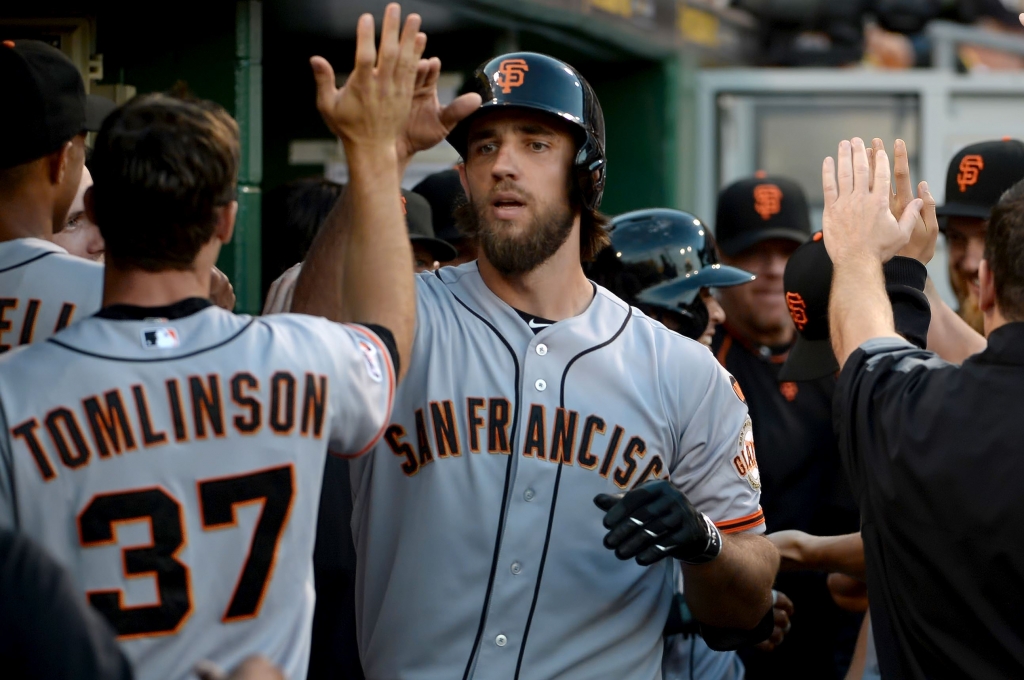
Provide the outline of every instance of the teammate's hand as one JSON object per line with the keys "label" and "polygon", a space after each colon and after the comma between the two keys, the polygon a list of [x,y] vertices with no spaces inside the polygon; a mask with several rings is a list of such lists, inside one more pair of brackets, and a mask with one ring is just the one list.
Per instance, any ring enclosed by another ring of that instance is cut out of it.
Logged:
{"label": "teammate's hand", "polygon": [[690,563],[703,563],[715,558],[721,550],[721,535],[708,518],[696,510],[684,494],[666,480],[657,480],[644,483],[622,496],[599,494],[594,499],[595,504],[606,512],[603,522],[609,532],[604,539],[605,547],[614,551],[618,559],[627,560],[635,557],[638,564],[648,566],[668,556]]}
{"label": "teammate's hand", "polygon": [[347,145],[366,145],[376,148],[394,146],[406,124],[410,110],[413,91],[417,78],[417,68],[426,43],[426,35],[418,31],[422,20],[418,14],[409,14],[400,36],[401,9],[397,3],[391,3],[386,8],[382,26],[379,52],[376,48],[374,18],[369,14],[361,15],[357,27],[357,42],[354,68],[343,88],[337,88],[333,67],[324,59],[316,55],[310,60],[317,86],[317,107],[327,125]]}
{"label": "teammate's hand", "polygon": [[442,63],[437,57],[429,59],[421,59],[418,65],[409,118],[397,144],[398,158],[400,163],[404,163],[417,152],[431,148],[441,142],[455,126],[460,121],[478,108],[482,102],[479,94],[467,93],[457,98],[444,108],[440,104],[437,92],[437,85]]}
{"label": "teammate's hand", "polygon": [[[939,229],[936,211],[936,202],[928,187],[927,182],[923,181],[917,185],[917,195],[924,203],[923,209],[916,219],[909,243],[899,251],[899,255],[913,258],[926,265],[934,255]],[[890,211],[898,221],[914,198],[910,175],[908,151],[904,140],[897,139],[894,145],[894,166],[895,192],[890,192],[889,197]],[[873,153],[868,153],[871,178],[876,173],[874,160],[879,150],[884,150],[884,142],[876,137],[872,142]]]}
{"label": "teammate's hand", "polygon": [[841,573],[831,573],[827,579],[827,585],[831,596],[836,605],[847,611],[860,613],[866,611],[868,607],[868,598],[867,585],[862,581]]}
{"label": "teammate's hand", "polygon": [[210,300],[217,306],[229,311],[233,311],[236,301],[236,296],[234,292],[233,287],[227,275],[216,267],[214,267],[211,272]]}
{"label": "teammate's hand", "polygon": [[891,176],[888,159],[884,149],[871,152],[876,154],[873,187],[868,184],[872,175],[864,142],[859,138],[840,143],[836,161],[830,157],[825,159],[822,170],[825,205],[823,216],[824,243],[832,261],[837,264],[852,259],[867,257],[886,263],[909,242],[917,219],[923,209],[923,200],[912,199],[898,220],[890,211]]}
{"label": "teammate's hand", "polygon": [[791,629],[791,618],[794,612],[794,606],[792,602],[784,593],[773,590],[773,607],[774,627],[771,637],[755,646],[757,649],[768,652],[774,650],[784,639]]}

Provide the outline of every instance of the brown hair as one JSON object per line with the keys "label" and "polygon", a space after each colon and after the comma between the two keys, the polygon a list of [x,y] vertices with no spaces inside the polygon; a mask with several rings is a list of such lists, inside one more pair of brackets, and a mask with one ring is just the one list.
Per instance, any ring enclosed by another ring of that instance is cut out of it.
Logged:
{"label": "brown hair", "polygon": [[1005,192],[992,212],[987,229],[984,256],[993,274],[997,302],[1002,315],[1009,321],[1024,321],[1024,180],[1016,184]]}
{"label": "brown hair", "polygon": [[239,132],[237,124],[223,108],[210,101],[177,99],[160,93],[136,97],[107,117],[98,135],[90,164],[94,180],[93,202],[97,223],[106,243],[106,256],[116,267],[152,271],[190,269],[200,249],[212,238],[218,209],[234,200],[240,153]]}

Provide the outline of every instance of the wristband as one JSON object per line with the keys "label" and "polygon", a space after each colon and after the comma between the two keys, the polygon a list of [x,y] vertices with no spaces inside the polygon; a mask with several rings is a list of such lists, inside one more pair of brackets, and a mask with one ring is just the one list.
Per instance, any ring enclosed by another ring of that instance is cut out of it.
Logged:
{"label": "wristband", "polygon": [[707,544],[702,552],[697,555],[680,560],[686,564],[695,565],[705,564],[714,560],[721,552],[723,544],[723,540],[720,531],[711,519],[705,514],[701,512],[701,517],[704,523],[707,533]]}

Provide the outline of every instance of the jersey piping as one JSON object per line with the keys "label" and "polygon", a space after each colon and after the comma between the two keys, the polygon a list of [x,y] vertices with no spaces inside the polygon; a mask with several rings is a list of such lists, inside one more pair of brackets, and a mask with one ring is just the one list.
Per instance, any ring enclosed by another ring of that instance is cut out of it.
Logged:
{"label": "jersey piping", "polygon": [[20,263],[0,269],[0,273],[4,273],[24,266],[50,255],[51,255],[59,251],[48,251],[32,257]]}
{"label": "jersey piping", "polygon": [[184,354],[170,357],[136,358],[115,357],[92,352],[71,346],[54,338],[49,338],[47,341],[70,351],[94,358],[117,362],[132,363],[150,363],[168,361],[174,361],[189,358],[224,346],[235,340],[251,327],[259,319],[253,318],[237,332],[226,339],[213,345]]}
{"label": "jersey piping", "polygon": [[[519,680],[520,673],[533,617],[538,599],[548,552],[562,473],[564,466],[559,464],[556,474],[544,544],[538,569],[538,573],[535,590],[525,628],[515,671],[514,680]],[[560,387],[560,408],[565,409],[564,396],[566,379],[569,371],[576,361],[586,355],[599,350],[613,343],[624,331],[632,317],[632,307],[627,309],[626,317],[618,330],[606,341],[582,351],[574,356],[567,364],[562,375]]]}
{"label": "jersey piping", "polygon": [[[510,456],[506,466],[505,479],[498,524],[498,530],[496,535],[491,567],[485,594],[479,625],[463,676],[463,680],[468,680],[476,657],[486,622],[497,568],[508,505],[509,488],[512,464],[515,457],[515,438],[518,432],[518,423],[521,399],[520,370],[518,359],[512,347],[496,327],[471,308],[456,295],[445,284],[446,288],[456,301],[488,327],[498,338],[509,352],[514,364],[515,404],[513,412],[512,428],[509,443]],[[442,282],[439,272],[434,272]]]}

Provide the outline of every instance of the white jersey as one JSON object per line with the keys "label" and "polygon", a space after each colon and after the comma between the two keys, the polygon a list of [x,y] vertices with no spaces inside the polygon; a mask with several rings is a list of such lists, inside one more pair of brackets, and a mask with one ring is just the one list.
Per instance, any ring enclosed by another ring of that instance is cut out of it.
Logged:
{"label": "white jersey", "polygon": [[461,678],[520,680],[619,678],[650,680],[661,677],[664,626],[675,589],[671,559],[643,568],[633,560],[622,561],[603,545],[603,514],[592,500],[599,493],[622,493],[649,479],[669,479],[726,532],[764,530],[750,421],[739,391],[706,347],[670,331],[599,287],[585,312],[535,332],[524,320],[485,286],[475,263],[419,275],[417,325],[410,369],[398,392],[391,423],[373,454],[352,462],[353,531],[357,554],[356,601],[359,653],[368,680],[457,680]]}
{"label": "white jersey", "polygon": [[23,238],[0,242],[0,354],[15,347],[45,340],[74,321],[91,315],[100,309],[102,301],[104,269],[103,265],[70,255],[61,247],[51,242],[34,238]]}
{"label": "white jersey", "polygon": [[289,312],[291,309],[295,286],[302,267],[302,263],[298,263],[287,270],[272,283],[268,291],[263,310],[264,315]]}
{"label": "white jersey", "polygon": [[0,524],[13,525],[40,543],[74,575],[84,597],[112,622],[141,679],[187,678],[195,662],[207,658],[229,669],[254,652],[266,655],[292,679],[306,677],[314,601],[312,559],[323,470],[328,449],[341,455],[358,456],[376,442],[388,420],[395,381],[391,356],[376,334],[364,327],[290,314],[267,319],[237,316],[194,298],[167,309],[167,318],[138,320],[110,318],[116,307],[79,322],[48,340],[0,358],[0,411],[4,420],[0,443]]}

